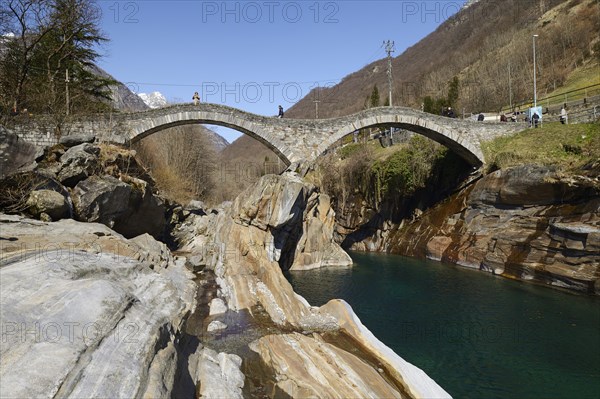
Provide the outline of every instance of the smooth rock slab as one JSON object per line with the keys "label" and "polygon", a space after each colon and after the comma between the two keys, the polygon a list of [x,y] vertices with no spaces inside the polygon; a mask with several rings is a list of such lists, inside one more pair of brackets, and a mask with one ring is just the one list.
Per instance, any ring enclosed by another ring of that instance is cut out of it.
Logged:
{"label": "smooth rock slab", "polygon": [[174,341],[174,335],[182,326],[183,318],[193,307],[193,283],[182,264],[171,263],[168,268],[155,271],[133,257],[136,253],[143,254],[144,250],[104,226],[80,223],[70,220],[53,223],[0,215],[2,237],[11,237],[7,242],[0,242],[0,291],[2,339],[0,343],[0,398],[102,397],[110,398],[142,396],[146,392],[168,392],[171,387],[157,388],[164,380],[167,384],[173,373],[171,362],[175,354],[172,350],[160,351]]}
{"label": "smooth rock slab", "polygon": [[217,354],[214,350],[204,348],[201,353],[199,362],[197,379],[200,385],[200,397],[204,399],[221,399],[225,398],[232,399],[242,399],[242,389],[244,385],[244,375],[240,370],[242,360],[238,355],[222,353]]}
{"label": "smooth rock slab", "polygon": [[278,388],[290,397],[315,398],[401,398],[406,397],[395,387],[391,385],[382,377],[378,371],[364,361],[352,354],[325,342],[316,334],[311,337],[296,333],[266,336],[250,344],[250,348],[259,354],[262,360],[275,371]]}

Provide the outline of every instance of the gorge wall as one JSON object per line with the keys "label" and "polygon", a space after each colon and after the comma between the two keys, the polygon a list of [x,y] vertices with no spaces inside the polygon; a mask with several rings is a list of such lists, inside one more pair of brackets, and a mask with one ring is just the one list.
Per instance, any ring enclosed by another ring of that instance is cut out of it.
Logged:
{"label": "gorge wall", "polygon": [[[431,208],[421,211],[417,205],[407,218],[395,221],[364,204],[348,210],[338,218],[337,230],[351,249],[363,251],[381,251],[444,261],[516,279],[593,294],[600,295],[600,184],[596,165],[578,175],[567,176],[550,167],[526,165],[495,171],[468,185]],[[413,200],[418,206],[419,200]]]}

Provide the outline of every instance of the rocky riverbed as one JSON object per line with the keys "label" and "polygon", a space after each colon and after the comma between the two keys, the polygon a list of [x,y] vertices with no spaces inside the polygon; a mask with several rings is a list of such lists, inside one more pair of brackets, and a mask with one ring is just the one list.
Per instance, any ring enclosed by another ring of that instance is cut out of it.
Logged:
{"label": "rocky riverbed", "polygon": [[[294,292],[281,270],[350,266],[352,261],[333,239],[335,216],[328,197],[295,175],[265,176],[231,203],[214,210],[200,208],[197,203],[185,208],[169,205],[156,194],[132,152],[79,140],[49,149],[23,172],[3,179],[2,208],[14,214],[0,213],[0,288],[2,339],[0,346],[0,397],[200,397],[204,398],[279,397],[450,397],[421,370],[406,362],[372,335],[345,302],[336,299],[317,309]],[[157,239],[168,236],[178,250],[174,252]]]}

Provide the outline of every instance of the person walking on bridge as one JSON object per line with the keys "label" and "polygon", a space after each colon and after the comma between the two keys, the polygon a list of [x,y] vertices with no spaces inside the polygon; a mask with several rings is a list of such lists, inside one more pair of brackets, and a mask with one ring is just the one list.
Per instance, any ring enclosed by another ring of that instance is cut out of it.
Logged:
{"label": "person walking on bridge", "polygon": [[198,92],[195,92],[192,98],[194,103],[194,105],[198,105],[200,101],[200,97]]}

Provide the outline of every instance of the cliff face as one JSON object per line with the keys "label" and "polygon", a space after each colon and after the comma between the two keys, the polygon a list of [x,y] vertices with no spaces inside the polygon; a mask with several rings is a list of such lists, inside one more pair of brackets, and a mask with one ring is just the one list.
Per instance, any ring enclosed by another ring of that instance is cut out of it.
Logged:
{"label": "cliff face", "polygon": [[[592,294],[600,294],[600,186],[597,179],[583,176],[565,177],[551,168],[539,166],[522,166],[492,172],[421,214],[415,213],[411,219],[399,223],[381,222],[378,229],[370,230],[365,239],[352,245],[352,249],[387,251],[412,256],[429,258],[453,263],[517,279],[569,289]],[[357,209],[358,215],[365,210]]]}

